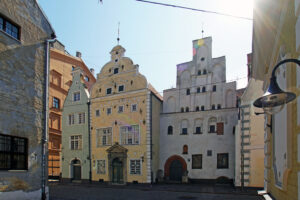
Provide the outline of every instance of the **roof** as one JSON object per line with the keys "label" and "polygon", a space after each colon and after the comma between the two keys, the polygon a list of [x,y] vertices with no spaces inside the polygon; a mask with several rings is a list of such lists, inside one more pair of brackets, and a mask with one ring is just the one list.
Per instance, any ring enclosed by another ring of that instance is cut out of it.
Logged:
{"label": "roof", "polygon": [[156,92],[158,91],[149,83],[148,85],[148,89],[160,100],[163,101],[163,97],[158,93],[160,92]]}
{"label": "roof", "polygon": [[42,14],[45,18],[48,23],[48,24],[50,27],[53,33],[51,35],[52,39],[56,38],[56,34],[53,28],[53,27],[50,22],[48,18],[43,10],[39,4],[37,0],[35,0],[36,3],[38,7]]}

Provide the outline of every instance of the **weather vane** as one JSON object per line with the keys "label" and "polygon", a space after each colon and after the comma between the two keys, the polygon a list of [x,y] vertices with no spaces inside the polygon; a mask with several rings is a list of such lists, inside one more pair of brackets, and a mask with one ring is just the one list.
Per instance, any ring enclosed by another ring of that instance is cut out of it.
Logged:
{"label": "weather vane", "polygon": [[120,36],[119,38],[120,33],[120,29],[119,31],[120,27],[120,22],[118,22],[118,36],[117,41],[119,46]]}

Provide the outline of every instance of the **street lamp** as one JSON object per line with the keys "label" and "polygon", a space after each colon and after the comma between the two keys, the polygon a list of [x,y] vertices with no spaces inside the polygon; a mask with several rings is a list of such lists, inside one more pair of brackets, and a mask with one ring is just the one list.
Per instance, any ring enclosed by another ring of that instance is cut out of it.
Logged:
{"label": "street lamp", "polygon": [[268,114],[274,114],[282,110],[285,104],[286,104],[295,99],[296,97],[295,93],[290,92],[286,92],[280,89],[277,82],[277,78],[275,74],[276,69],[281,65],[288,62],[292,62],[297,64],[300,65],[300,61],[296,59],[287,59],[279,62],[274,68],[272,72],[272,76],[270,79],[270,83],[269,88],[268,88],[266,93],[261,97],[255,100],[253,104],[254,106],[259,108],[263,108],[264,112]]}

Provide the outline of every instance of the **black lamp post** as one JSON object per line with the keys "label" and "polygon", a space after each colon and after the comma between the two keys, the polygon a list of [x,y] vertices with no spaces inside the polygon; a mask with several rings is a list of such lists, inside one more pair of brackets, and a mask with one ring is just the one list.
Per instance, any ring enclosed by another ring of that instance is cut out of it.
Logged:
{"label": "black lamp post", "polygon": [[268,89],[266,93],[261,97],[255,100],[256,101],[252,104],[256,107],[264,109],[265,113],[270,114],[274,114],[280,111],[281,111],[285,104],[286,104],[295,99],[296,97],[295,93],[290,92],[286,92],[280,89],[277,82],[277,78],[275,74],[276,69],[281,65],[288,62],[292,62],[297,64],[300,65],[300,61],[296,59],[287,59],[279,62],[274,68],[272,72],[272,76],[270,79],[270,84]]}

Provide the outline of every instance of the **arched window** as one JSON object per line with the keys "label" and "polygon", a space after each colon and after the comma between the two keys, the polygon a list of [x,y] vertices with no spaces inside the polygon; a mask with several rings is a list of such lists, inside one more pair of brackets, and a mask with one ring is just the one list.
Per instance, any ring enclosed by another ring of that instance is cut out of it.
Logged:
{"label": "arched window", "polygon": [[196,111],[199,111],[199,106],[197,106],[196,109]]}
{"label": "arched window", "polygon": [[198,75],[201,75],[201,70],[198,70]]}
{"label": "arched window", "polygon": [[212,110],[215,110],[215,105],[213,104],[212,106]]}
{"label": "arched window", "polygon": [[203,71],[203,74],[207,74],[207,72],[205,68]]}
{"label": "arched window", "polygon": [[202,92],[206,92],[206,90],[205,85],[202,89]]}
{"label": "arched window", "polygon": [[181,121],[181,135],[187,135],[188,133],[188,120],[185,119]]}
{"label": "arched window", "polygon": [[168,126],[168,135],[172,135],[173,133],[173,127],[172,126]]}
{"label": "arched window", "polygon": [[197,93],[200,93],[201,91],[200,87],[197,88]]}
{"label": "arched window", "polygon": [[217,107],[219,109],[221,109],[221,105],[219,103]]}
{"label": "arched window", "polygon": [[186,95],[190,95],[190,89],[187,89],[186,91]]}
{"label": "arched window", "polygon": [[201,111],[204,111],[205,109],[205,107],[203,106],[201,106]]}
{"label": "arched window", "polygon": [[184,112],[184,108],[182,106],[181,111],[182,112]]}
{"label": "arched window", "polygon": [[185,111],[188,112],[189,112],[189,107],[186,107]]}
{"label": "arched window", "polygon": [[183,150],[182,154],[188,154],[188,146],[186,145],[183,146]]}

